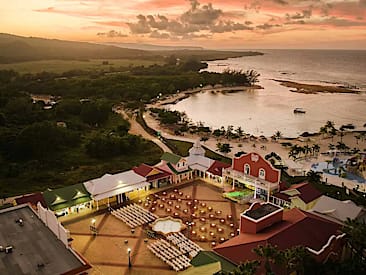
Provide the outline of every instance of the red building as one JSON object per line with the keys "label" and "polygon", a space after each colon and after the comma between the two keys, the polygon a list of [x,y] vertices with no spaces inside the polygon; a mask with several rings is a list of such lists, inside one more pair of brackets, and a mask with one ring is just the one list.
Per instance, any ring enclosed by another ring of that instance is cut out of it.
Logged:
{"label": "red building", "polygon": [[150,188],[158,188],[166,185],[172,181],[172,174],[157,167],[152,167],[146,164],[142,164],[132,169],[135,173],[146,178],[146,181],[150,183]]}
{"label": "red building", "polygon": [[[295,246],[304,246],[317,261],[323,262],[330,257],[340,257],[341,255],[344,234],[339,231],[340,225],[310,213],[295,208],[287,211],[280,207],[271,203],[253,203],[250,208],[241,214],[240,221],[240,234],[233,238],[215,247],[214,251],[235,264],[239,264],[246,261],[261,260],[257,254],[252,250],[260,245],[264,246],[268,245],[277,246],[281,251]],[[283,274],[283,270],[276,270],[276,274]],[[260,275],[263,270],[263,266],[261,266]]]}
{"label": "red building", "polygon": [[256,153],[248,153],[250,154],[243,155],[237,158],[234,158],[233,162],[232,167],[223,170],[223,174],[225,181],[232,181],[233,187],[236,186],[245,187],[250,189],[255,190],[254,195],[254,199],[258,196],[265,198],[269,201],[269,196],[278,190],[279,190],[280,170],[273,168],[270,162],[266,161],[263,157]]}

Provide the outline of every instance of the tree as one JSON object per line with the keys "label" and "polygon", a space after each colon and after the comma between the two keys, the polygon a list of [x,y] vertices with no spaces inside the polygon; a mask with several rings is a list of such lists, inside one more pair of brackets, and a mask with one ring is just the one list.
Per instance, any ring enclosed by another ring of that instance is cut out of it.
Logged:
{"label": "tree", "polygon": [[80,114],[83,121],[83,122],[88,123],[88,124],[97,126],[107,121],[111,112],[111,107],[109,104],[102,102],[87,102],[82,105],[81,112]]}
{"label": "tree", "polygon": [[335,124],[333,121],[328,120],[325,125],[325,128],[330,129],[334,128]]}
{"label": "tree", "polygon": [[243,135],[244,133],[241,127],[239,126],[238,126],[235,131],[239,138],[240,139]]}
{"label": "tree", "polygon": [[256,249],[255,247],[253,250],[259,257],[264,258],[264,265],[266,272],[267,275],[273,274],[274,275],[274,273],[272,270],[272,264],[274,264],[278,262],[280,260],[278,256],[280,256],[278,250],[276,246],[271,246],[273,245],[269,244],[266,246],[259,245]]}
{"label": "tree", "polygon": [[279,131],[277,131],[274,133],[274,138],[275,136],[276,140],[280,140],[278,139],[282,138],[282,133]]}
{"label": "tree", "polygon": [[292,274],[295,270],[296,274],[302,275],[300,274],[305,274],[305,266],[310,257],[310,254],[308,250],[303,246],[294,246],[296,247],[292,247],[280,252],[280,258],[282,258],[286,271],[287,274]]}
{"label": "tree", "polygon": [[320,129],[319,133],[323,135],[323,139],[326,133],[327,135],[328,130],[327,132],[327,127],[323,126],[321,127],[320,128]]}
{"label": "tree", "polygon": [[226,137],[229,138],[231,137],[234,129],[234,126],[232,125],[228,125],[227,128],[226,133]]}
{"label": "tree", "polygon": [[205,143],[209,138],[206,136],[204,136],[200,138],[200,142],[201,141]]}
{"label": "tree", "polygon": [[321,172],[318,172],[311,170],[307,173],[307,175],[309,182],[318,183],[320,183],[321,179]]}
{"label": "tree", "polygon": [[363,271],[364,275],[366,271],[366,233],[365,235],[366,229],[366,224],[364,221],[352,220],[348,218],[342,230],[346,235],[346,239],[350,249],[352,262],[358,267],[358,271]]}
{"label": "tree", "polygon": [[318,154],[320,150],[320,146],[317,144],[313,144],[312,148],[313,154]]}
{"label": "tree", "polygon": [[335,128],[331,128],[328,132],[331,136],[332,138],[332,142],[334,138],[334,137],[337,133],[337,130]]}
{"label": "tree", "polygon": [[229,143],[217,143],[217,145],[216,145],[219,151],[226,154],[230,152],[231,152],[231,148],[232,148]]}

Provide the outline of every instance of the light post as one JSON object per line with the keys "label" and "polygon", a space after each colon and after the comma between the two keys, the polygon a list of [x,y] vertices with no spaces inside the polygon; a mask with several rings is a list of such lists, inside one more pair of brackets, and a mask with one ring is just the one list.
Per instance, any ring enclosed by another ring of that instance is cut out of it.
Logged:
{"label": "light post", "polygon": [[93,218],[91,221],[90,230],[94,237],[95,236],[97,235],[96,221],[97,220]]}
{"label": "light post", "polygon": [[131,268],[132,267],[130,255],[131,253],[131,248],[129,248],[127,249],[128,257],[128,267]]}

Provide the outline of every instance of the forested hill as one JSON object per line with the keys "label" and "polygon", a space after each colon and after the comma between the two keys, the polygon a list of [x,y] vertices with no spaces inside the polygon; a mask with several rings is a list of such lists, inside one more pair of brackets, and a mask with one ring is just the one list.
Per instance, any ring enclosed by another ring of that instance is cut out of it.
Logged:
{"label": "forested hill", "polygon": [[25,37],[8,34],[0,33],[0,63],[11,63],[27,61],[48,60],[52,59],[65,60],[112,59],[138,59],[163,60],[167,55],[167,51],[170,55],[174,55],[179,58],[185,58],[194,56],[201,60],[208,60],[223,59],[251,55],[258,55],[262,53],[254,52],[222,51],[206,50],[183,50],[161,51],[148,51],[136,49],[124,48],[115,46],[95,44],[93,43],[68,41],[62,40],[31,37]]}
{"label": "forested hill", "polygon": [[0,34],[0,63],[8,63],[24,61],[44,60],[51,59],[88,59],[111,58],[125,58],[140,57],[148,54],[145,51],[133,49],[129,49],[112,46],[95,44],[83,42],[64,41],[62,40],[27,37],[18,36],[7,34]]}

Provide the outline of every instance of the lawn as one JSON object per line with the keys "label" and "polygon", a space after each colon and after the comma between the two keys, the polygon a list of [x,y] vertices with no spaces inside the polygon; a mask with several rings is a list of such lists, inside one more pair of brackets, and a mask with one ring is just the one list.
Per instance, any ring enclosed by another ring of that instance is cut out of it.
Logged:
{"label": "lawn", "polygon": [[[188,153],[189,149],[193,146],[193,143],[189,142],[182,141],[170,139],[166,139],[167,144],[172,150],[175,153],[182,156],[188,156],[189,152]],[[214,152],[203,146],[205,150],[206,151],[205,156],[212,159],[218,160],[222,162],[231,164],[231,159],[223,156]]]}
{"label": "lawn", "polygon": [[[61,73],[72,70],[97,71],[106,70],[104,71],[109,71],[110,67],[119,68],[119,67],[140,66],[147,66],[155,64],[162,64],[162,62],[150,60],[142,59],[94,59],[92,60],[47,60],[37,61],[23,62],[7,64],[0,64],[0,70],[8,70],[12,69],[22,74],[29,73],[37,73],[45,71],[50,72],[57,73]],[[109,64],[103,64],[103,61],[107,61]]]}

